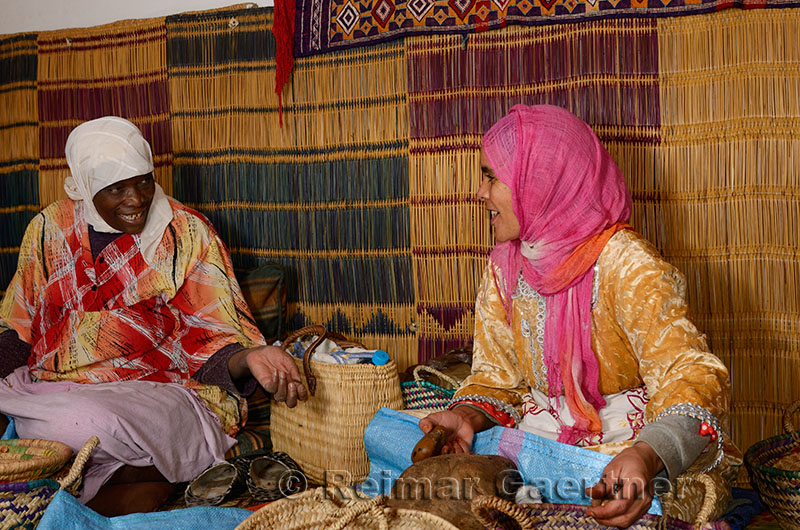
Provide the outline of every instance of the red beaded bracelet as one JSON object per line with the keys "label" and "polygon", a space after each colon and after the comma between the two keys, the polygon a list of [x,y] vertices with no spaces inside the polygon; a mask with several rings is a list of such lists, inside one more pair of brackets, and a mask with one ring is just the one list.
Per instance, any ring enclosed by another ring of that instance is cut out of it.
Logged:
{"label": "red beaded bracelet", "polygon": [[699,430],[699,434],[702,436],[710,435],[712,441],[716,441],[718,436],[713,426],[704,420],[700,425]]}
{"label": "red beaded bracelet", "polygon": [[509,428],[514,427],[515,423],[512,417],[508,414],[487,403],[469,400],[464,400],[453,404],[451,407],[462,404],[469,404],[483,410],[493,418],[501,425]]}

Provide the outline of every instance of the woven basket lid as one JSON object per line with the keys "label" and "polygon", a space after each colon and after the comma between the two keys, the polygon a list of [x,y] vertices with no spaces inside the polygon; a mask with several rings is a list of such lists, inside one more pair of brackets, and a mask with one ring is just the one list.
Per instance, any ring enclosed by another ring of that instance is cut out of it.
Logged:
{"label": "woven basket lid", "polygon": [[0,482],[10,482],[27,481],[50,476],[62,469],[72,456],[73,452],[71,448],[65,444],[60,442],[40,439],[10,439],[8,440],[0,440]]}
{"label": "woven basket lid", "polygon": [[[363,498],[363,494],[356,494],[347,488],[321,487],[286,498],[268,504],[243,521],[235,530],[265,530],[275,528],[287,530],[297,530],[313,528],[324,528],[328,530],[439,530],[459,530],[456,526],[436,515],[416,510],[389,508],[385,506],[387,498],[383,495],[372,499]],[[350,492],[350,500],[345,499]]]}

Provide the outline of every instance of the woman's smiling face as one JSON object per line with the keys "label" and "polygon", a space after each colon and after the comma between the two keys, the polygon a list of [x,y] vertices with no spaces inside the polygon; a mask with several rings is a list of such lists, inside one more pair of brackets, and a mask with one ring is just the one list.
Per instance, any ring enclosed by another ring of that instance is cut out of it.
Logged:
{"label": "woman's smiling face", "polygon": [[484,204],[491,216],[491,224],[494,230],[496,243],[514,240],[520,238],[520,225],[513,209],[513,199],[511,189],[496,177],[484,150],[481,148],[480,163],[481,161],[482,181],[476,197],[484,202]]}
{"label": "woman's smiling face", "polygon": [[100,190],[93,198],[93,203],[98,213],[109,226],[124,233],[133,234],[140,233],[144,228],[155,191],[155,185],[153,174],[149,173],[124,180],[114,183]]}

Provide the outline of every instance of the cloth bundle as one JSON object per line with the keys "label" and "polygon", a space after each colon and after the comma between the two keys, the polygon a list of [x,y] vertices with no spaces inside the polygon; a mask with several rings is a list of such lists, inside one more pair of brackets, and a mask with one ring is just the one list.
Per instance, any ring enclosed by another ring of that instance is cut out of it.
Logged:
{"label": "cloth bundle", "polygon": [[[338,344],[329,338],[326,338],[314,349],[313,356],[314,361],[336,364],[359,364],[371,362],[375,353],[383,350],[371,350],[363,348],[357,346],[343,347]],[[306,351],[319,337],[315,335],[308,339],[295,342],[291,353],[298,359],[303,359]]]}

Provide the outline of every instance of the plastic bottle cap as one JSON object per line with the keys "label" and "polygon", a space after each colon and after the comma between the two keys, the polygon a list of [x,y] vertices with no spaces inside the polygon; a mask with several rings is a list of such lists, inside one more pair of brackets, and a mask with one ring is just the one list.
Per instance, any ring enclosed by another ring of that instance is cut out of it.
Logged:
{"label": "plastic bottle cap", "polygon": [[372,357],[372,364],[377,365],[384,365],[388,363],[390,359],[388,353],[382,350],[376,350]]}

